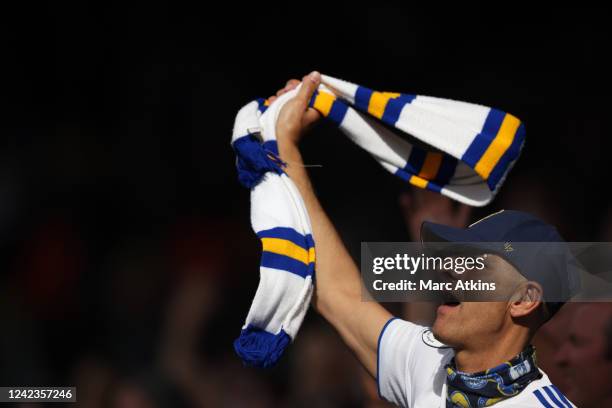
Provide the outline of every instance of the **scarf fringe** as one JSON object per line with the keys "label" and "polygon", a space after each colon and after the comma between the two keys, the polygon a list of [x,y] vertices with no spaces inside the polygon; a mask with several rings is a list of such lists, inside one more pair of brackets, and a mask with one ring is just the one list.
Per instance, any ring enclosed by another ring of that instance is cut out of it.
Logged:
{"label": "scarf fringe", "polygon": [[251,325],[242,330],[239,338],[234,341],[234,349],[243,361],[246,366],[262,368],[268,368],[275,365],[282,355],[285,349],[291,341],[290,337],[282,328],[278,334],[273,334]]}

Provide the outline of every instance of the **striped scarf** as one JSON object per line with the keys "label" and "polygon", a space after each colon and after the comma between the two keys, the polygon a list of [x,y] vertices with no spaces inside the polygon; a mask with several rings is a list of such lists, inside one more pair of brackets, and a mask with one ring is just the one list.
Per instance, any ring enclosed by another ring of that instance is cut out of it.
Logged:
{"label": "striped scarf", "polygon": [[[331,121],[356,144],[371,154],[385,169],[414,186],[437,192],[468,205],[483,206],[492,200],[521,151],[525,136],[524,125],[513,115],[485,106],[439,98],[390,92],[381,92],[323,75],[322,83],[311,99],[310,105]],[[239,338],[234,342],[234,349],[247,365],[266,367],[274,365],[288,344],[294,339],[306,313],[312,295],[315,259],[314,243],[308,213],[296,186],[283,170],[284,164],[279,157],[276,139],[276,121],[284,104],[296,94],[297,89],[279,96],[272,104],[262,99],[252,101],[240,110],[235,119],[232,141],[240,183],[251,190],[251,225],[262,243],[259,285]]]}

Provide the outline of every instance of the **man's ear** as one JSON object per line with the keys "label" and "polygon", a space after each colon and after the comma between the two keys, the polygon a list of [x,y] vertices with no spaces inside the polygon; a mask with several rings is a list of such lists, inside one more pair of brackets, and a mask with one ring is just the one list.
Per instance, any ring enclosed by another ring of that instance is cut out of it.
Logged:
{"label": "man's ear", "polygon": [[543,289],[539,283],[532,281],[527,281],[520,285],[520,286],[517,290],[517,295],[510,304],[510,313],[513,318],[520,318],[528,315],[538,308],[543,301]]}

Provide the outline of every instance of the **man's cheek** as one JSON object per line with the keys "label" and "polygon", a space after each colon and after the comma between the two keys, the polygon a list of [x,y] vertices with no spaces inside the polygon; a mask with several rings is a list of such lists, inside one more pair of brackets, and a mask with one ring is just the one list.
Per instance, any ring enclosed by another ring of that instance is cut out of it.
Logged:
{"label": "man's cheek", "polygon": [[599,350],[594,347],[589,348],[584,348],[580,350],[580,354],[577,356],[577,360],[586,362],[590,362],[592,364],[598,364],[605,360],[603,351]]}

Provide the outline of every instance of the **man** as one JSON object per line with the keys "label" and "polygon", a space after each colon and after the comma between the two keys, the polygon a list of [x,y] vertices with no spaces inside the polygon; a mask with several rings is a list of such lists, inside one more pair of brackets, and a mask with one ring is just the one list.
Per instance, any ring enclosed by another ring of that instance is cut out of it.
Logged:
{"label": "man", "polygon": [[[542,285],[526,278],[501,256],[489,255],[486,270],[513,287],[512,297],[506,302],[454,302],[441,305],[437,310],[436,319],[431,330],[394,317],[378,303],[361,301],[361,281],[358,269],[314,193],[298,147],[303,131],[318,119],[318,112],[308,108],[308,102],[320,82],[320,74],[314,72],[303,78],[300,90],[281,110],[277,124],[277,134],[280,157],[288,164],[285,170],[299,189],[310,215],[317,253],[316,272],[316,289],[312,304],[335,328],[369,373],[376,379],[382,397],[401,406],[414,407],[471,407],[496,405],[501,408],[513,406],[530,407],[569,407],[573,406],[536,366],[533,348],[529,344],[534,333],[558,308],[552,303],[548,309],[542,301],[543,292]],[[506,212],[488,218],[465,230],[434,224],[427,225],[423,231],[442,240],[451,241],[459,235],[464,242],[472,240],[476,231],[485,232],[496,226],[500,227],[499,237],[525,227],[524,237],[550,233],[550,227],[538,220],[521,213]],[[300,82],[292,79],[276,96],[295,88]]]}
{"label": "man", "polygon": [[566,376],[571,387],[567,393],[581,408],[602,407],[612,407],[612,388],[610,384],[610,374],[612,370],[612,303],[594,303],[574,304],[565,339],[558,351],[556,357],[556,361]]}

